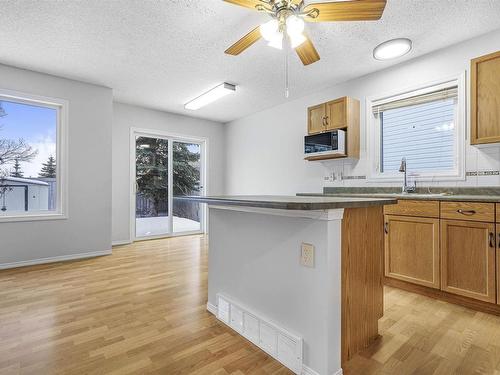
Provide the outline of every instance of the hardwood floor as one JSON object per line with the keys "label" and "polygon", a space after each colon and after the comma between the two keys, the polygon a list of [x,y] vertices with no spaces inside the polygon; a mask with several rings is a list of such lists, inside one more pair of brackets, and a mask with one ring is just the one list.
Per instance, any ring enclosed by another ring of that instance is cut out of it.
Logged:
{"label": "hardwood floor", "polygon": [[[207,241],[202,235],[144,242],[115,248],[112,256],[79,261],[0,271],[0,374],[218,374],[292,374],[287,369],[215,319],[206,309]],[[380,321],[381,338],[346,364],[344,375],[392,374],[396,375],[417,374],[500,374],[500,317],[477,312],[397,289],[385,288],[385,315]]]}
{"label": "hardwood floor", "polygon": [[372,374],[383,375],[389,374],[400,375],[412,374],[427,375],[463,374],[461,375],[500,374],[500,317],[479,312],[398,289],[386,287],[384,295],[385,299],[384,317],[379,321],[379,331],[381,336],[374,344],[351,359],[344,368],[344,375]]}
{"label": "hardwood floor", "polygon": [[0,271],[0,374],[147,374],[292,374],[287,369],[218,321],[206,309],[207,265],[207,241],[202,235],[162,240],[148,241],[115,248],[113,255],[95,259]]}

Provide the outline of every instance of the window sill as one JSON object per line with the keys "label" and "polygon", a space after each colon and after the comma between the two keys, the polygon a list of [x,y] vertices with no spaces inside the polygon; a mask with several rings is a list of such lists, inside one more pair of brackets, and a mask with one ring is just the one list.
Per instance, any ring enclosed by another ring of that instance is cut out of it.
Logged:
{"label": "window sill", "polygon": [[19,215],[6,215],[4,216],[0,215],[0,223],[15,222],[23,222],[40,221],[63,220],[68,219],[68,215],[60,213],[46,214],[36,213],[37,214]]}

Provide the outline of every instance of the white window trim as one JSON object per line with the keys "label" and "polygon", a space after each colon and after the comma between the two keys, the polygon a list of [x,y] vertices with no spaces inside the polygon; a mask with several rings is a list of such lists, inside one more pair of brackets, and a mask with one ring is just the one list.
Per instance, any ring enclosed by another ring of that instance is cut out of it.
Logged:
{"label": "white window trim", "polygon": [[6,214],[0,214],[0,222],[44,221],[45,220],[63,220],[68,219],[68,192],[67,173],[68,141],[68,115],[69,101],[62,99],[31,94],[10,90],[0,89],[0,98],[9,101],[31,105],[37,105],[57,109],[56,141],[57,194],[56,201],[56,211],[51,211],[13,212]]}
{"label": "white window trim", "polygon": [[466,136],[466,105],[465,88],[466,76],[465,72],[457,76],[403,89],[396,90],[380,95],[367,97],[366,102],[366,120],[367,148],[369,160],[369,171],[368,181],[377,182],[400,182],[402,177],[402,173],[396,173],[388,174],[379,172],[380,156],[380,121],[373,115],[372,108],[374,103],[379,104],[396,100],[403,99],[413,96],[425,94],[441,89],[454,86],[458,86],[458,91],[456,115],[456,132],[455,146],[457,150],[457,166],[456,170],[450,172],[432,173],[413,173],[410,165],[408,172],[417,181],[461,181],[465,180],[465,158]]}

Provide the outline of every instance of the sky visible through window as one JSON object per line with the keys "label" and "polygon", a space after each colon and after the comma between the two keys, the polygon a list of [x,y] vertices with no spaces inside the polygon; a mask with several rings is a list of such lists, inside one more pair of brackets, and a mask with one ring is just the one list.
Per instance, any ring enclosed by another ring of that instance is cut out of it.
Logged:
{"label": "sky visible through window", "polygon": [[[22,139],[39,153],[29,162],[21,162],[21,167],[25,178],[34,177],[38,177],[42,164],[46,162],[50,155],[56,157],[57,110],[50,108],[7,101],[1,100],[0,103],[6,115],[0,118],[0,139],[10,139],[15,140]],[[10,172],[12,165],[2,166]]]}

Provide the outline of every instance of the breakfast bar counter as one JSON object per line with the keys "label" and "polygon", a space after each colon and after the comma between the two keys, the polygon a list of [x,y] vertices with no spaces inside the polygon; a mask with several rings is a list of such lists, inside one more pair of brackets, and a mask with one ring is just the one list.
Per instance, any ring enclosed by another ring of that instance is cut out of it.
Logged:
{"label": "breakfast bar counter", "polygon": [[209,204],[208,309],[222,321],[248,339],[296,373],[314,373],[322,375],[341,374],[341,365],[354,354],[370,344],[378,335],[378,320],[383,314],[382,266],[383,256],[383,205],[397,203],[393,198],[265,196],[215,196],[211,197],[189,197],[177,198]]}

